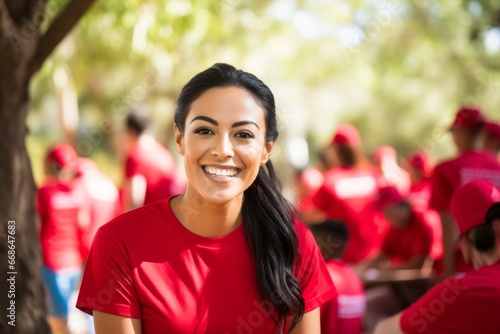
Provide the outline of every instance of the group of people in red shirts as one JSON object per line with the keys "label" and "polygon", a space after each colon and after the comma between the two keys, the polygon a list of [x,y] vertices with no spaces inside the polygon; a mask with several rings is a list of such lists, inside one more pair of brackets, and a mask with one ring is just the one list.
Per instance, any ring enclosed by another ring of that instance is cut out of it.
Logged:
{"label": "group of people in red shirts", "polygon": [[[483,333],[495,333],[500,331],[493,314],[500,297],[500,260],[498,243],[500,224],[500,194],[500,125],[486,119],[478,108],[461,107],[449,129],[458,153],[456,157],[433,166],[428,152],[417,150],[401,160],[391,146],[381,146],[370,159],[363,153],[360,133],[354,126],[346,124],[338,126],[330,143],[322,153],[323,168],[311,168],[297,172],[295,188],[297,196],[296,207],[299,217],[310,229],[316,240],[336,290],[336,296],[321,306],[321,333],[340,333],[355,334],[363,331],[381,333],[467,333],[470,327],[465,325],[472,313],[482,320],[475,323],[474,330]],[[43,255],[43,276],[50,298],[50,323],[55,333],[66,333],[70,295],[77,287],[95,235],[100,227],[121,213],[180,194],[185,190],[185,180],[178,175],[173,156],[147,132],[148,118],[144,110],[135,110],[127,116],[124,143],[127,153],[125,162],[123,187],[119,190],[92,160],[78,156],[72,147],[66,144],[58,144],[51,148],[45,159],[46,178],[38,191],[37,208],[40,219],[40,237]],[[361,278],[371,270],[394,270],[432,268],[443,281],[420,298],[408,299],[385,286],[380,289],[365,289]],[[188,232],[179,224],[160,226],[168,234],[179,234],[210,249],[220,242],[229,244],[244,237],[245,232],[240,228],[226,239],[208,241]],[[186,246],[181,238],[159,252],[181,252]],[[176,211],[162,204],[158,212],[172,222],[176,221]],[[238,248],[228,261],[237,261],[235,253],[247,258],[246,248]],[[130,234],[138,233],[134,227],[123,223],[120,228],[130,228]],[[132,309],[129,317],[139,317],[141,309]],[[92,310],[83,300],[79,308]],[[149,282],[148,291],[154,286],[162,282]],[[150,244],[150,248],[161,243],[160,239]],[[220,275],[231,275],[230,267]],[[130,220],[141,220],[145,218],[128,216]],[[107,252],[105,245],[100,244],[100,251]],[[473,311],[471,305],[482,304]],[[96,295],[105,301],[107,296]],[[106,275],[115,275],[109,270]]]}
{"label": "group of people in red shirts", "polygon": [[[50,301],[50,325],[55,333],[67,333],[68,303],[71,295],[78,286],[83,266],[87,260],[94,236],[99,228],[121,213],[161,199],[183,191],[183,179],[177,175],[175,163],[172,154],[155,140],[148,132],[149,120],[145,109],[134,109],[126,116],[125,129],[123,141],[126,154],[124,165],[124,184],[119,190],[108,176],[101,171],[91,159],[79,156],[69,144],[59,143],[50,148],[44,162],[45,178],[38,191],[37,200],[37,209],[39,217],[40,238],[43,257],[42,273]],[[92,332],[93,328],[91,324],[88,331]]]}
{"label": "group of people in red shirts", "polygon": [[[323,151],[320,167],[300,171],[296,173],[297,208],[302,218],[315,232],[320,247],[330,244],[328,238],[345,246],[343,253],[332,252],[325,259],[340,298],[323,308],[337,311],[337,317],[331,314],[323,320],[325,333],[351,333],[372,332],[380,321],[409,307],[397,320],[401,325],[378,328],[377,333],[444,333],[468,333],[457,319],[445,332],[440,321],[425,321],[425,331],[420,331],[419,322],[408,316],[409,312],[415,312],[433,301],[426,295],[420,299],[429,286],[392,283],[364,290],[362,278],[373,274],[373,270],[432,269],[438,278],[459,277],[474,270],[474,261],[463,254],[463,248],[458,245],[459,236],[468,231],[460,230],[460,223],[478,225],[485,222],[484,217],[489,206],[478,210],[485,197],[466,196],[467,200],[459,199],[459,207],[454,214],[450,208],[453,196],[460,187],[479,188],[478,192],[500,188],[500,125],[486,119],[481,111],[474,107],[461,107],[449,129],[458,153],[456,157],[442,162],[433,167],[428,152],[416,150],[398,162],[397,152],[389,146],[382,146],[369,158],[362,153],[360,135],[355,127],[347,124],[339,126],[330,143]],[[500,284],[489,300],[490,310],[483,314],[488,320],[483,323],[480,332],[497,332],[500,326],[492,326],[494,305],[500,300]],[[339,267],[339,262],[350,267],[357,274],[359,279],[352,279],[352,272],[344,273]],[[347,235],[333,228],[332,219],[345,225]],[[348,301],[344,307],[357,310],[357,314],[340,312],[344,300]],[[481,180],[488,183],[471,186],[470,181]],[[340,325],[343,321],[353,326],[346,330]],[[497,201],[488,197],[485,201],[490,205]],[[341,283],[347,278],[352,283],[348,286]],[[471,221],[468,212],[473,213],[477,219]],[[440,315],[434,314],[431,319],[437,319]],[[356,307],[351,304],[353,300],[357,301]]]}

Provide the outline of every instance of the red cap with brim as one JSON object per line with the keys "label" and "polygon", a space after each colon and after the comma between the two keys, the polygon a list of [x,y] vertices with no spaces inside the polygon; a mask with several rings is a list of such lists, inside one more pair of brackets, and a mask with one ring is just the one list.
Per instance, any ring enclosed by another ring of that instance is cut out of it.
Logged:
{"label": "red cap with brim", "polygon": [[361,143],[360,135],[357,129],[353,126],[349,124],[344,124],[339,126],[333,138],[332,137],[331,145],[348,146],[357,146]]}
{"label": "red cap with brim", "polygon": [[474,180],[458,188],[452,196],[450,210],[461,234],[465,233],[470,229],[485,223],[485,216],[491,206],[500,201],[500,191],[492,184],[484,180]]}
{"label": "red cap with brim", "polygon": [[462,107],[457,113],[455,119],[453,123],[450,127],[450,129],[459,128],[459,127],[468,129],[472,129],[478,125],[485,123],[485,119],[480,109],[472,107]]}
{"label": "red cap with brim", "polygon": [[375,203],[375,210],[381,212],[391,206],[401,202],[405,199],[394,186],[387,186],[379,189],[379,191]]}
{"label": "red cap with brim", "polygon": [[62,168],[72,169],[76,169],[78,165],[78,157],[75,150],[68,144],[61,143],[55,145],[49,152],[47,156],[47,160],[54,163],[58,164]]}

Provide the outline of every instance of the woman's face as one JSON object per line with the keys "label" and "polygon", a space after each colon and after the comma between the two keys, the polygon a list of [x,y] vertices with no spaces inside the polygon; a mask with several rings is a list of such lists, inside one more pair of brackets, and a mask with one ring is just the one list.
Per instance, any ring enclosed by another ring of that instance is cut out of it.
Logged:
{"label": "woman's face", "polygon": [[184,132],[182,134],[176,125],[174,129],[179,152],[185,157],[185,167],[188,184],[185,196],[199,196],[207,201],[222,204],[238,197],[242,198],[243,193],[254,181],[258,173],[260,166],[266,163],[270,156],[274,142],[265,143],[266,125],[264,111],[252,95],[243,89],[235,87],[211,88],[193,102],[186,119]]}

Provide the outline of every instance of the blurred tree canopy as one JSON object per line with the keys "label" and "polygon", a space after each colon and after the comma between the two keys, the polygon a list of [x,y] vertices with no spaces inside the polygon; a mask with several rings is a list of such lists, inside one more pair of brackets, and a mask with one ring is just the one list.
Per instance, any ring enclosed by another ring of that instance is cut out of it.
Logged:
{"label": "blurred tree canopy", "polygon": [[[283,137],[302,136],[307,138],[312,151],[325,144],[340,122],[351,122],[359,127],[367,150],[372,152],[378,145],[391,144],[404,154],[418,147],[427,149],[438,159],[453,154],[446,129],[459,105],[469,102],[481,106],[487,115],[498,118],[500,59],[500,2],[487,1],[367,0],[260,0],[249,2],[238,0],[173,0],[169,1],[110,0],[97,3],[58,48],[32,82],[30,112],[28,123],[32,133],[28,141],[37,179],[41,171],[36,166],[48,144],[57,139],[62,139],[59,125],[53,121],[57,114],[56,90],[70,82],[76,94],[80,120],[78,127],[76,147],[80,154],[107,157],[115,181],[119,181],[116,152],[119,148],[116,137],[128,108],[135,103],[146,103],[153,108],[157,138],[174,150],[170,137],[175,99],[182,85],[196,73],[217,62],[227,62],[255,74],[270,86],[276,97],[281,119]],[[57,0],[52,0],[54,12],[58,9]]]}

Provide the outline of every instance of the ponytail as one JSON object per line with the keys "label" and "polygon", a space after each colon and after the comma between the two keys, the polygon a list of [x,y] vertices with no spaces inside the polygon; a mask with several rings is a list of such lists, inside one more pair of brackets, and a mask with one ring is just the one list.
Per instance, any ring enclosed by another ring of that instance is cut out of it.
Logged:
{"label": "ponytail", "polygon": [[266,164],[267,172],[262,166],[255,181],[244,193],[244,198],[242,212],[245,232],[248,244],[255,257],[256,271],[260,295],[263,300],[270,300],[275,308],[276,318],[271,314],[272,310],[268,309],[279,329],[279,333],[283,333],[283,324],[287,316],[293,314],[290,330],[298,324],[304,313],[305,305],[300,286],[293,272],[295,260],[298,250],[298,242],[293,223],[293,208],[285,198],[281,195],[278,182],[270,159]]}

